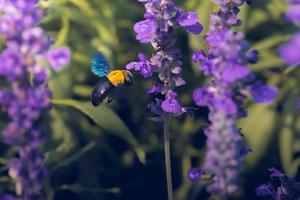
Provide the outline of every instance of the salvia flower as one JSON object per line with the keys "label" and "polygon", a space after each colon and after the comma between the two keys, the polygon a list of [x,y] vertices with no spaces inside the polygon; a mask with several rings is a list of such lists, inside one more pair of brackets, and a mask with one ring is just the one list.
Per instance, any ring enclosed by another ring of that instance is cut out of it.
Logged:
{"label": "salvia flower", "polygon": [[[288,42],[281,46],[279,53],[279,54],[281,58],[287,66],[298,66],[300,63],[300,31],[296,32]],[[290,7],[286,14],[286,18],[291,22],[297,25],[297,24],[300,25],[300,11],[299,13],[300,7],[300,1],[298,0],[290,0]]]}
{"label": "salvia flower", "polygon": [[[129,63],[126,68],[130,70],[134,70],[138,72],[145,78],[149,78],[153,76],[153,74],[158,74],[159,82],[154,82],[151,88],[146,92],[149,94],[161,94],[165,95],[165,99],[162,101],[156,101],[149,106],[151,110],[167,112],[175,116],[180,115],[188,109],[182,107],[178,101],[176,92],[174,90],[175,88],[185,84],[185,81],[180,77],[182,62],[180,61],[181,57],[181,52],[175,47],[176,39],[176,35],[174,29],[176,27],[181,27],[187,31],[196,34],[201,33],[202,27],[198,21],[198,15],[194,12],[185,12],[183,9],[176,7],[172,0],[138,0],[144,4],[146,11],[144,15],[144,20],[137,22],[134,26],[134,30],[136,33],[136,39],[143,43],[151,43],[155,51],[154,52],[151,58],[148,58],[141,52],[138,57],[138,61]],[[155,112],[159,115],[162,115],[162,112]]]}
{"label": "salvia flower", "polygon": [[300,182],[296,182],[292,177],[287,176],[275,168],[274,168],[269,169],[269,170],[271,174],[271,180],[273,181],[267,184],[263,184],[257,187],[255,191],[258,196],[267,197],[265,196],[270,196],[275,200],[299,200],[300,198]]}
{"label": "salvia flower", "polygon": [[249,50],[249,44],[244,39],[243,33],[234,31],[232,27],[243,23],[237,17],[240,6],[249,1],[239,0],[212,0],[219,6],[219,10],[210,14],[211,25],[205,39],[209,49],[207,53],[203,51],[196,51],[192,58],[193,62],[200,62],[200,69],[206,77],[210,77],[210,82],[201,88],[196,89],[193,94],[193,98],[197,106],[207,106],[209,109],[209,116],[210,126],[204,131],[207,138],[207,151],[203,168],[203,173],[213,175],[213,179],[207,188],[209,192],[220,199],[224,199],[238,191],[238,180],[245,155],[251,151],[242,145],[243,136],[239,128],[237,128],[237,118],[246,116],[246,112],[243,108],[245,99],[247,94],[251,94],[256,102],[266,104],[271,102],[276,96],[278,92],[276,88],[267,86],[255,80],[255,76],[248,67],[248,64],[257,62],[259,53],[255,50]]}
{"label": "salvia flower", "polygon": [[286,13],[286,18],[290,21],[295,24],[300,24],[300,15],[299,11],[300,7],[300,1],[298,0],[289,0],[290,4],[290,6],[287,12]]}
{"label": "salvia flower", "polygon": [[47,175],[47,170],[44,166],[44,157],[40,150],[40,147],[46,136],[39,122],[44,112],[49,109],[51,93],[47,85],[47,74],[46,67],[48,62],[54,70],[61,69],[62,66],[68,64],[70,59],[70,52],[68,48],[59,48],[48,51],[51,45],[51,39],[46,36],[44,30],[38,26],[44,12],[38,8],[38,0],[1,0],[0,5],[1,16],[0,19],[0,32],[4,37],[6,43],[6,47],[0,55],[0,78],[6,82],[4,87],[0,89],[0,105],[10,118],[10,122],[3,131],[2,136],[3,140],[7,145],[18,146],[18,157],[10,161],[8,165],[8,173],[15,184],[16,196],[10,195],[1,195],[0,199],[18,199],[26,200],[45,199],[42,194],[43,182]]}

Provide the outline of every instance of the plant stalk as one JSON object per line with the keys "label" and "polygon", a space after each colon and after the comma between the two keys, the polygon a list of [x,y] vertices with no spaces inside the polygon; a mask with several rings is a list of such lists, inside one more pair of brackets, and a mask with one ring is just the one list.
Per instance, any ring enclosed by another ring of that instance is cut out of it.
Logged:
{"label": "plant stalk", "polygon": [[170,117],[168,113],[165,113],[164,118],[164,145],[165,161],[165,165],[167,182],[168,200],[174,200],[172,181],[171,167],[171,163],[170,146]]}

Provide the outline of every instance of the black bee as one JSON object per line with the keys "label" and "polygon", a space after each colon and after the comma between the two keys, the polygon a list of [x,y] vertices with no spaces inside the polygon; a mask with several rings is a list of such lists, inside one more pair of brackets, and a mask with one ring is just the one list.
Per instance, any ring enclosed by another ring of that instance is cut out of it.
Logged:
{"label": "black bee", "polygon": [[[132,85],[134,80],[134,77],[130,71],[126,70],[112,70],[112,69],[108,64],[106,60],[103,55],[99,52],[97,52],[93,57],[91,64],[91,71],[97,76],[104,79],[100,80],[95,86],[91,96],[91,100],[93,105],[96,106],[100,105],[103,101],[111,92],[114,88],[125,85]],[[109,97],[108,101],[109,103],[112,99],[113,98]]]}

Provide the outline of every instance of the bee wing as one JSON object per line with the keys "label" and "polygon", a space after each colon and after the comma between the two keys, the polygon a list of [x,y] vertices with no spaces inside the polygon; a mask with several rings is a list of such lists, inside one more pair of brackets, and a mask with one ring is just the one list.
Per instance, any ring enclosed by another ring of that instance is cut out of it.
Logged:
{"label": "bee wing", "polygon": [[107,75],[111,70],[111,68],[105,58],[103,54],[99,52],[96,52],[93,56],[91,62],[91,70],[93,73],[94,74],[99,77],[103,77],[107,76]]}

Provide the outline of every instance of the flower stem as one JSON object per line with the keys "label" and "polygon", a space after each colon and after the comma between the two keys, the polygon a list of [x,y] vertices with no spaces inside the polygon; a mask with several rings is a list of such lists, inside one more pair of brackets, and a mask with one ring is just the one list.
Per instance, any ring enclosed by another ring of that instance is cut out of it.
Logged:
{"label": "flower stem", "polygon": [[172,177],[171,170],[171,166],[170,149],[170,127],[169,129],[170,118],[168,113],[165,113],[164,118],[164,145],[165,161],[165,165],[167,182],[168,200],[174,200],[173,195]]}

